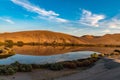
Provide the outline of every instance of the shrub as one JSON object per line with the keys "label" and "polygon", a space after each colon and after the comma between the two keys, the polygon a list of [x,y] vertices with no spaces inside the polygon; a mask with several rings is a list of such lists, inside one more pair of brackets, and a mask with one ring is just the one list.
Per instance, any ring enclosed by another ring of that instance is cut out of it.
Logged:
{"label": "shrub", "polygon": [[83,67],[83,62],[81,62],[77,61],[76,63],[77,67]]}
{"label": "shrub", "polygon": [[118,49],[114,50],[114,52],[116,52],[120,53],[120,50],[116,50]]}
{"label": "shrub", "polygon": [[3,53],[3,50],[0,50],[0,54]]}
{"label": "shrub", "polygon": [[32,68],[35,69],[43,68],[42,67],[42,65],[34,64],[32,64]]}
{"label": "shrub", "polygon": [[13,66],[19,66],[21,64],[17,61],[11,64]]}
{"label": "shrub", "polygon": [[17,72],[13,69],[14,68],[9,67],[6,72],[7,75],[12,75]]}
{"label": "shrub", "polygon": [[12,40],[5,40],[5,46],[10,47],[12,47],[14,43]]}
{"label": "shrub", "polygon": [[32,66],[28,64],[21,64],[19,67],[19,71],[22,72],[31,72],[32,70]]}
{"label": "shrub", "polygon": [[16,72],[13,67],[14,66],[1,66],[0,69],[0,75],[13,75],[15,72],[16,74]]}
{"label": "shrub", "polygon": [[72,62],[65,62],[64,64],[63,62],[63,66],[66,68],[74,69],[78,67],[77,66],[76,63]]}
{"label": "shrub", "polygon": [[49,68],[51,64],[47,64],[49,63],[42,65],[41,64],[41,68]]}
{"label": "shrub", "polygon": [[25,43],[21,41],[17,41],[17,45],[19,46],[23,46],[24,44]]}
{"label": "shrub", "polygon": [[56,64],[51,64],[49,68],[51,70],[60,70],[64,69],[63,65],[58,63],[54,63]]}
{"label": "shrub", "polygon": [[20,64],[20,63],[16,61],[16,62],[10,65],[14,66],[14,70],[18,71],[19,72],[31,72],[32,70],[32,65],[28,64]]}
{"label": "shrub", "polygon": [[89,60],[86,60],[82,62],[84,66],[88,66],[92,64],[93,63]]}
{"label": "shrub", "polygon": [[91,58],[98,58],[99,57],[97,53],[93,53],[92,55],[91,53]]}
{"label": "shrub", "polygon": [[100,57],[104,57],[106,55],[104,54],[99,54]]}

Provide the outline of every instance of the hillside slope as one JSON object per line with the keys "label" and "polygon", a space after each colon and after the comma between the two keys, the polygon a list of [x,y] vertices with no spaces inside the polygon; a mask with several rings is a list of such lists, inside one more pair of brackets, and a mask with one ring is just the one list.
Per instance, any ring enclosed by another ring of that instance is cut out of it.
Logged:
{"label": "hillside slope", "polygon": [[76,37],[71,35],[60,33],[56,32],[46,31],[38,30],[40,31],[24,31],[20,32],[6,33],[0,34],[0,41],[3,42],[6,40],[13,40],[15,42],[19,41],[23,41],[25,43],[33,42],[42,43],[67,43],[80,44],[84,44],[84,42],[79,40],[80,39]]}
{"label": "hillside slope", "polygon": [[19,41],[23,41],[25,43],[35,42],[38,43],[61,43],[63,44],[67,43],[74,44],[103,44],[116,45],[120,45],[120,34],[107,34],[103,36],[97,36],[89,35],[85,35],[81,37],[78,37],[62,33],[49,31],[37,30],[35,31],[24,31],[18,32],[8,33],[4,33],[0,34],[0,42],[4,42],[6,40],[13,40],[15,42]]}
{"label": "hillside slope", "polygon": [[87,43],[92,44],[107,44],[116,45],[120,45],[120,34],[107,34],[103,36],[90,36],[92,35],[88,36],[90,35],[80,37],[80,41],[81,40]]}

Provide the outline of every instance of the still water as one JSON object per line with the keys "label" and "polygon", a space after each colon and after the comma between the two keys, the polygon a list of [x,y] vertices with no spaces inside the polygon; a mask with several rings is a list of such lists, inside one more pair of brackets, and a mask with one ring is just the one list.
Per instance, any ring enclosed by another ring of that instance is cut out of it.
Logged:
{"label": "still water", "polygon": [[113,50],[117,48],[108,48],[102,47],[104,48],[94,47],[73,47],[57,46],[26,46],[20,47],[14,46],[13,48],[16,53],[17,54],[3,59],[0,59],[0,64],[10,64],[16,61],[21,62],[19,63],[32,64],[38,64],[53,63],[63,61],[69,61],[78,59],[82,59],[85,58],[90,57],[91,54],[96,53],[109,53],[113,51]]}

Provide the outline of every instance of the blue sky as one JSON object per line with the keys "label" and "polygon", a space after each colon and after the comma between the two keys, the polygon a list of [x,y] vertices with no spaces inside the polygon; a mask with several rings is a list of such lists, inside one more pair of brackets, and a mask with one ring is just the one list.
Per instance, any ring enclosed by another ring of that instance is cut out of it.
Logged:
{"label": "blue sky", "polygon": [[0,31],[1,33],[6,32],[27,31],[25,30],[48,30],[53,31],[66,33],[78,36],[87,35],[85,34],[98,35],[102,35],[106,34],[119,33],[120,31],[120,0],[0,0]]}

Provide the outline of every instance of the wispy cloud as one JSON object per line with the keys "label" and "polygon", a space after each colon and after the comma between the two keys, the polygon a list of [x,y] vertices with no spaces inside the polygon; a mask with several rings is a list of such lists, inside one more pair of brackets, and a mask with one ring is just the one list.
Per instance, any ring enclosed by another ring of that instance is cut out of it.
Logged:
{"label": "wispy cloud", "polygon": [[101,32],[105,33],[109,33],[112,32],[108,29],[107,29]]}
{"label": "wispy cloud", "polygon": [[11,24],[15,24],[16,23],[12,20],[8,18],[4,17],[0,17],[0,21],[1,19],[3,21]]}
{"label": "wispy cloud", "polygon": [[53,20],[53,22],[66,23],[71,22],[67,20],[62,18],[50,16],[51,17],[47,18],[49,17],[39,16],[37,17],[33,17],[34,19],[38,19],[38,18],[51,21],[52,22]]}
{"label": "wispy cloud", "polygon": [[100,23],[100,25],[106,27],[107,28],[116,29],[120,29],[120,19],[119,19],[115,17],[115,18],[110,19],[108,20],[104,20],[104,21]]}
{"label": "wispy cloud", "polygon": [[[82,24],[87,26],[98,27],[104,28],[115,29],[120,29],[120,16],[116,16],[108,19],[106,19],[106,16],[101,14],[95,14],[90,11],[86,10],[83,9],[82,11],[82,15],[79,21],[81,25]],[[108,30],[104,32],[110,32]]]}
{"label": "wispy cloud", "polygon": [[11,0],[12,2],[20,6],[21,6],[27,10],[31,12],[37,13],[39,16],[45,17],[45,19],[51,20],[49,19],[59,22],[64,22],[64,23],[69,21],[65,19],[59,17],[60,14],[53,12],[55,11],[50,10],[48,11],[42,8],[36,6],[32,4],[28,1],[26,0],[27,1],[19,0]]}
{"label": "wispy cloud", "polygon": [[105,19],[105,15],[98,14],[94,14],[90,11],[86,10],[82,10],[82,15],[80,19],[80,23],[88,26],[99,27],[99,21]]}

